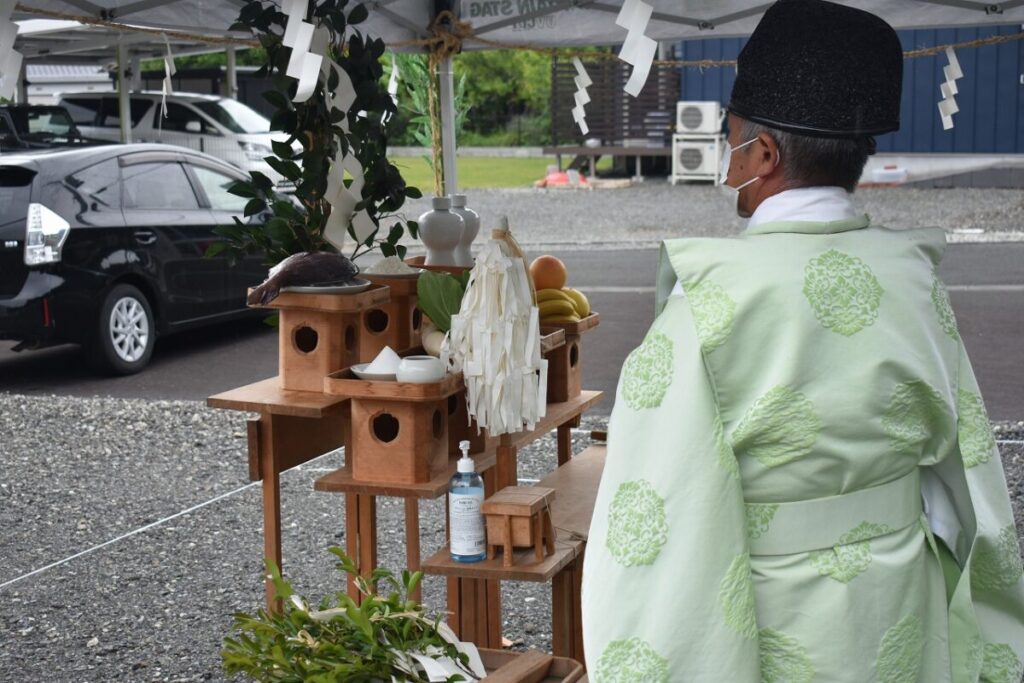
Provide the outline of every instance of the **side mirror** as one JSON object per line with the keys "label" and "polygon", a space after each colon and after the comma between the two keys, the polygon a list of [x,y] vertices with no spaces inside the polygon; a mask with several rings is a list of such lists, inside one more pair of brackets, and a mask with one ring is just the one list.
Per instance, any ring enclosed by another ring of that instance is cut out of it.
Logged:
{"label": "side mirror", "polygon": [[202,133],[202,123],[198,120],[188,120],[185,126],[185,131],[192,133]]}

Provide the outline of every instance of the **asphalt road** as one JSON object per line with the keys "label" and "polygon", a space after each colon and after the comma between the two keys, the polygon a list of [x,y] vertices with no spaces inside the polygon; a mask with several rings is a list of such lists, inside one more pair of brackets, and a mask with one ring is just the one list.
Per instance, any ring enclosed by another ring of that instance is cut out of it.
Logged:
{"label": "asphalt road", "polygon": [[[159,342],[150,367],[138,375],[120,378],[97,377],[86,367],[75,346],[14,354],[9,343],[0,346],[0,391],[34,394],[201,400],[212,394],[276,374],[276,332],[254,319],[171,336]],[[1024,243],[958,244],[949,247],[941,272],[951,291],[951,299],[993,420],[1024,420],[1024,352],[1020,343],[1024,327]],[[588,292],[595,310],[602,312],[602,326],[584,338],[584,375],[586,387],[607,391],[609,397],[594,413],[608,413],[621,365],[627,354],[639,343],[653,318],[653,281],[658,252],[652,249],[620,251],[554,251],[569,267],[571,284]]]}

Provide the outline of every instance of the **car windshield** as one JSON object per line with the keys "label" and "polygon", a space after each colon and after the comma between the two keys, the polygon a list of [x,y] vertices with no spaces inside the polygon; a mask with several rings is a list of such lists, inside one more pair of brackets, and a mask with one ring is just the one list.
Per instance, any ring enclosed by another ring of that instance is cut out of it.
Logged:
{"label": "car windshield", "polygon": [[224,99],[216,101],[203,101],[191,102],[195,107],[231,131],[237,133],[265,133],[270,131],[270,121],[248,106],[235,100]]}
{"label": "car windshield", "polygon": [[23,137],[42,138],[68,138],[74,134],[74,125],[67,111],[61,107],[12,107],[7,110],[17,132]]}

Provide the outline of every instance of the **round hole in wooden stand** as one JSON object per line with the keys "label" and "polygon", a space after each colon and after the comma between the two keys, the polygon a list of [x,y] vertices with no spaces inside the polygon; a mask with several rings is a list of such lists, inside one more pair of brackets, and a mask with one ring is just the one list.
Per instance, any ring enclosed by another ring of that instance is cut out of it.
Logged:
{"label": "round hole in wooden stand", "polygon": [[389,443],[395,440],[398,436],[400,429],[400,422],[392,415],[385,412],[377,415],[372,418],[372,431],[375,438],[384,443]]}
{"label": "round hole in wooden stand", "polygon": [[414,308],[412,315],[412,330],[419,330],[421,326],[422,322],[422,311],[418,308]]}
{"label": "round hole in wooden stand", "polygon": [[433,434],[435,438],[440,439],[444,433],[444,417],[441,410],[438,409],[434,411],[432,422]]}
{"label": "round hole in wooden stand", "polygon": [[310,353],[316,349],[318,344],[318,333],[313,328],[306,326],[300,326],[295,329],[293,333],[293,342],[296,349],[302,353],[306,354]]}
{"label": "round hole in wooden stand", "polygon": [[579,361],[579,347],[578,343],[573,343],[570,348],[569,357],[570,366],[574,368],[578,365]]}
{"label": "round hole in wooden stand", "polygon": [[458,401],[462,398],[458,395],[453,395],[448,398],[448,416],[454,416],[458,409]]}
{"label": "round hole in wooden stand", "polygon": [[349,350],[355,349],[356,345],[356,329],[355,325],[350,324],[346,326],[344,340],[345,348]]}
{"label": "round hole in wooden stand", "polygon": [[367,330],[374,334],[381,334],[387,330],[390,322],[390,317],[387,312],[381,309],[373,309],[364,313],[364,324]]}

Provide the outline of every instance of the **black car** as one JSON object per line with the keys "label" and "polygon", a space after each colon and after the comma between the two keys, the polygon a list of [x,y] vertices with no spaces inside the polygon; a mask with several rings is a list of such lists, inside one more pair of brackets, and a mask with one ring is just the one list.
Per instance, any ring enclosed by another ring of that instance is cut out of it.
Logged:
{"label": "black car", "polygon": [[62,343],[80,343],[96,366],[121,375],[140,371],[150,360],[156,336],[245,314],[245,289],[263,280],[267,270],[256,257],[229,267],[224,257],[204,258],[207,247],[218,239],[212,230],[241,216],[246,200],[226,192],[233,181],[246,178],[240,171],[213,157],[177,147],[150,145],[112,145],[64,150],[34,151],[0,156],[0,339],[20,341],[16,349],[35,348]]}
{"label": "black car", "polygon": [[17,104],[0,104],[0,151],[4,151],[95,144],[95,142],[85,139],[76,126],[67,110],[61,106]]}

